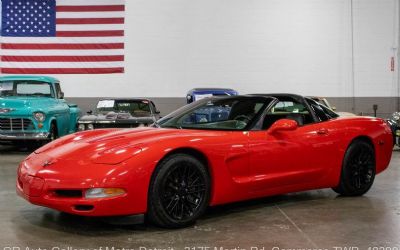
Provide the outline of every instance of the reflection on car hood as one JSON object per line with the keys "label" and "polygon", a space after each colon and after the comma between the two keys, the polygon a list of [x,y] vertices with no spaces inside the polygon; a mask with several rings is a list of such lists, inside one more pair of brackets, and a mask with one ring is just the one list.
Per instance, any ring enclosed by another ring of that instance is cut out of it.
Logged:
{"label": "reflection on car hood", "polygon": [[123,129],[105,129],[91,130],[80,132],[67,136],[63,137],[44,146],[35,151],[34,155],[40,154],[58,160],[79,161],[81,165],[85,162],[89,162],[108,151],[118,147],[133,147],[137,148],[150,147],[161,142],[168,143],[166,142],[176,141],[177,138],[187,138],[188,141],[193,138],[219,138],[228,136],[230,132],[226,131],[211,131],[168,129],[145,127],[147,128]]}
{"label": "reflection on car hood", "polygon": [[129,113],[123,112],[118,113],[114,112],[110,112],[106,114],[87,115],[80,118],[80,121],[85,122],[94,122],[92,123],[101,122],[144,122],[151,121],[151,122],[155,121],[154,117],[153,115],[143,116],[133,116]]}

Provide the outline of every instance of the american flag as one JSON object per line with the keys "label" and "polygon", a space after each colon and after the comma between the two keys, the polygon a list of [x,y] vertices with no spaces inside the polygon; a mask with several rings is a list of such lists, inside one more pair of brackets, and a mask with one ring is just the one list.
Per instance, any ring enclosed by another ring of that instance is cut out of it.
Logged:
{"label": "american flag", "polygon": [[124,22],[125,0],[1,0],[2,1],[1,10],[1,26],[0,73],[9,74],[93,74],[124,73]]}

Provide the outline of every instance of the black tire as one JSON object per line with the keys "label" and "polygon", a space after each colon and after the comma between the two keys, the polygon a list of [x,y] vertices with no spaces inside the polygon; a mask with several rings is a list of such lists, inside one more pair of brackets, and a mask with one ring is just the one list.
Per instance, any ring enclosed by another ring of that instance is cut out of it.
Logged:
{"label": "black tire", "polygon": [[56,140],[58,137],[57,127],[55,123],[53,121],[50,126],[49,134],[48,139],[49,142]]}
{"label": "black tire", "polygon": [[149,189],[148,208],[148,212],[147,216],[150,222],[162,227],[169,228],[179,228],[188,226],[194,223],[205,211],[209,204],[211,186],[210,179],[206,166],[196,158],[186,154],[174,154],[163,160],[157,167],[153,175]]}
{"label": "black tire", "polygon": [[349,147],[346,152],[343,163],[341,175],[339,185],[332,189],[336,192],[344,196],[360,196],[368,192],[373,184],[375,177],[376,173],[376,169],[375,152],[373,146],[369,143],[365,141],[361,140],[355,140]]}

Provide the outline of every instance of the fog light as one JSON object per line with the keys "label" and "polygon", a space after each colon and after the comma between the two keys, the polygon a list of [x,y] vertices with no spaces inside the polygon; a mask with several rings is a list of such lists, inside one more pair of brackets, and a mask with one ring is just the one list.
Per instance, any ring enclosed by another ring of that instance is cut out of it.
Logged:
{"label": "fog light", "polygon": [[80,131],[84,131],[85,129],[85,125],[83,124],[79,124],[78,127],[79,132]]}
{"label": "fog light", "polygon": [[94,128],[93,124],[87,124],[87,129],[89,130],[93,130]]}
{"label": "fog light", "polygon": [[122,195],[126,193],[124,189],[118,188],[91,188],[93,189],[88,189],[85,193],[85,198],[90,199],[102,198],[106,198],[118,196]]}

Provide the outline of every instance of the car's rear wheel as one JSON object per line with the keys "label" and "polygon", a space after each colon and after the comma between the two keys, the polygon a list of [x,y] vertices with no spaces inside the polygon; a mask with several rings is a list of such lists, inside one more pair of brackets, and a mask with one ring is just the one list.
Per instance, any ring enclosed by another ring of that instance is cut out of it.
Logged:
{"label": "car's rear wheel", "polygon": [[332,189],[336,192],[342,195],[347,196],[360,196],[368,192],[372,185],[374,181],[376,172],[375,153],[373,146],[369,143],[365,141],[361,140],[356,140],[351,144],[346,152],[343,163],[341,175],[339,185]]}
{"label": "car's rear wheel", "polygon": [[168,157],[161,162],[154,173],[149,190],[149,194],[148,219],[155,224],[162,227],[175,228],[184,227],[193,224],[199,216],[203,214],[209,204],[210,194],[210,178],[206,166],[199,160],[189,155],[183,154],[175,154]]}

